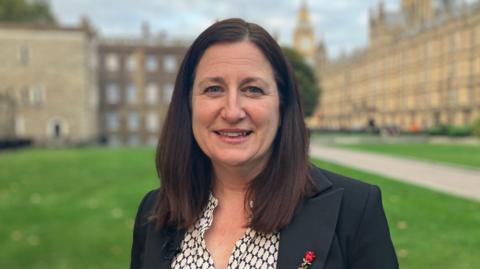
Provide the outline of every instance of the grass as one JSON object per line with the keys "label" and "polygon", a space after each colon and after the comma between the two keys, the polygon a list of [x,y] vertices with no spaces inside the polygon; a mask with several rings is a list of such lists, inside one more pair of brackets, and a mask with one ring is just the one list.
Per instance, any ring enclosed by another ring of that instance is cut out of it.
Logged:
{"label": "grass", "polygon": [[153,150],[138,149],[118,150],[91,149],[79,150],[30,150],[0,155],[0,210],[1,214],[0,233],[0,268],[17,269],[21,268],[40,269],[82,268],[86,269],[103,268],[128,268],[132,229],[134,215],[140,200],[146,191],[154,188],[156,184],[153,159],[154,154]]}
{"label": "grass", "polygon": [[430,144],[426,143],[410,144],[403,143],[397,144],[384,144],[380,143],[370,144],[346,144],[340,146],[351,149],[366,151],[384,154],[415,158],[425,160],[435,161],[450,164],[460,165],[480,169],[480,145],[468,145],[446,144]]}
{"label": "grass", "polygon": [[[144,193],[158,185],[153,162],[153,149],[66,149],[62,150],[27,150],[0,154],[0,263],[0,268],[19,269],[60,269],[64,268],[99,269],[128,268],[133,220],[138,204]],[[480,246],[480,204],[396,182],[374,175],[322,162],[316,161],[319,166],[380,185],[382,189],[385,208],[390,224],[393,239],[400,257],[401,268],[409,269],[432,268],[454,268],[459,269],[476,268],[480,262],[480,258],[475,255]]]}

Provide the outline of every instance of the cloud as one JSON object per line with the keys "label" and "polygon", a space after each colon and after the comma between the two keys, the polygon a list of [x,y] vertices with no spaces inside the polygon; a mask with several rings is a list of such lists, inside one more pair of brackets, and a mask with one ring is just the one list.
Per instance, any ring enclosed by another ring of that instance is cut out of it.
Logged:
{"label": "cloud", "polygon": [[[291,44],[292,35],[297,19],[297,14],[301,0],[265,0],[261,1],[249,0],[138,0],[99,0],[51,0],[52,9],[63,24],[77,24],[81,15],[87,15],[95,27],[99,29],[101,34],[106,36],[115,35],[140,35],[142,22],[149,22],[152,33],[161,32],[166,32],[171,38],[192,39],[215,20],[232,17],[241,17],[264,26],[270,33],[279,35],[281,43]],[[311,11],[311,19],[314,24],[316,34],[325,39],[329,51],[335,53],[342,47],[350,48],[362,46],[366,43],[368,12],[369,8],[376,7],[378,0],[311,0],[306,2]],[[399,0],[385,0],[386,8],[395,8]]]}

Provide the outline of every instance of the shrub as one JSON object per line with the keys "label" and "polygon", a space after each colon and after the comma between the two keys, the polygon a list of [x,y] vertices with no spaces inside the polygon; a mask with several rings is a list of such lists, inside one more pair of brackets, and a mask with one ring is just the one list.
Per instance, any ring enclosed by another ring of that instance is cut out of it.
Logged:
{"label": "shrub", "polygon": [[[431,127],[427,132],[428,134],[433,136],[438,135],[443,135],[456,137],[460,137],[469,136],[473,134],[475,129],[474,125],[456,125],[438,124],[438,125]],[[478,131],[480,136],[480,120],[478,120],[477,125]]]}
{"label": "shrub", "polygon": [[480,117],[478,118],[473,122],[472,127],[472,131],[473,135],[480,137]]}
{"label": "shrub", "polygon": [[447,130],[447,135],[450,136],[459,137],[470,136],[472,133],[472,129],[471,127],[467,125],[459,126],[455,126],[451,125],[453,126],[449,126]]}
{"label": "shrub", "polygon": [[434,135],[447,135],[449,127],[448,126],[448,125],[443,124],[439,124],[432,127],[428,130],[428,134],[433,136]]}

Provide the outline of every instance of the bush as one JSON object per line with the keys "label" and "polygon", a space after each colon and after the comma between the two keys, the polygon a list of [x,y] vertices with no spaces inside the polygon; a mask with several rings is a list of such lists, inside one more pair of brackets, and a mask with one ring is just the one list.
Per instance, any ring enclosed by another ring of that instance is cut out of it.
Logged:
{"label": "bush", "polygon": [[31,146],[32,144],[32,140],[28,139],[6,139],[4,140],[0,139],[0,150],[9,149],[14,149]]}
{"label": "bush", "polygon": [[447,135],[449,136],[460,137],[468,136],[472,135],[472,129],[471,127],[467,125],[462,125],[464,126],[449,126],[447,131]]}
{"label": "bush", "polygon": [[480,137],[480,117],[478,118],[473,122],[472,127],[472,131],[473,135]]}
{"label": "bush", "polygon": [[436,135],[447,135],[449,127],[448,126],[448,125],[443,124],[439,124],[432,127],[428,130],[428,134],[433,136]]}
{"label": "bush", "polygon": [[[438,124],[427,131],[428,134],[433,136],[438,135],[443,135],[455,137],[460,137],[469,136],[473,134],[473,132],[474,128],[472,126],[468,125],[454,125]],[[479,127],[479,133],[480,131],[480,121],[478,129]]]}

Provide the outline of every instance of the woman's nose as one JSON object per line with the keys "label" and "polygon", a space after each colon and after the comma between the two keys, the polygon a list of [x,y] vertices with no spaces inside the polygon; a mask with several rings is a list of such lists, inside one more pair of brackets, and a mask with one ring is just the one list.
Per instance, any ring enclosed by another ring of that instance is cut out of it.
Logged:
{"label": "woman's nose", "polygon": [[239,97],[236,92],[230,92],[226,97],[226,98],[223,109],[221,114],[223,118],[227,121],[231,123],[234,123],[240,121],[245,118],[246,114],[240,98]]}

